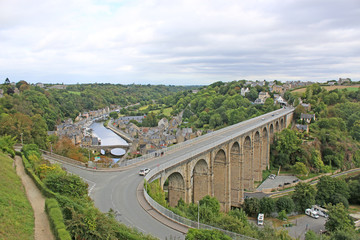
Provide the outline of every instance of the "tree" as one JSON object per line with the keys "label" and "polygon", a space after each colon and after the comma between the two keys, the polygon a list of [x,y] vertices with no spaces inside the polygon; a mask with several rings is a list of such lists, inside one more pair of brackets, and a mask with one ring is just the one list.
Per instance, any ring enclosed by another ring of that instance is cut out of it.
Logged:
{"label": "tree", "polygon": [[354,204],[359,204],[360,202],[360,181],[358,180],[350,180],[348,183],[350,195],[349,202],[350,202]]}
{"label": "tree", "polygon": [[296,162],[294,166],[293,165],[293,170],[295,174],[300,175],[304,175],[308,174],[308,172],[307,168],[305,164],[301,162]]}
{"label": "tree", "polygon": [[4,82],[5,86],[6,85],[10,84],[10,81],[7,77]]}
{"label": "tree", "polygon": [[314,231],[310,230],[306,232],[305,236],[305,240],[319,240],[320,238]]}
{"label": "tree", "polygon": [[344,202],[344,197],[345,199],[345,206],[348,205],[347,199],[350,197],[350,193],[349,188],[347,184],[344,180],[337,178],[332,178],[328,176],[325,176],[321,177],[317,185],[317,189],[316,200],[319,204],[324,205],[328,203],[336,204],[340,202]]}
{"label": "tree", "polygon": [[290,164],[295,164],[297,154],[298,154],[300,150],[300,146],[302,142],[297,136],[295,131],[289,129],[285,129],[279,133],[278,132],[275,136],[273,148],[272,155],[273,162],[275,166]]}
{"label": "tree", "polygon": [[297,208],[300,212],[303,212],[308,208],[315,203],[315,196],[316,192],[315,188],[308,183],[303,183],[301,182],[295,186],[295,190],[293,195],[292,197]]}
{"label": "tree", "polygon": [[114,119],[114,120],[118,118],[118,114],[115,110],[114,112],[110,112],[109,115],[110,117]]}
{"label": "tree", "polygon": [[314,148],[312,152],[311,150],[311,160],[312,164],[318,172],[322,170],[323,170],[324,166],[324,164],[322,160],[320,151],[315,149]]}
{"label": "tree", "polygon": [[306,113],[306,112],[305,108],[301,105],[299,105],[295,108],[294,112],[294,116],[293,116],[296,120],[300,118],[301,114],[302,113]]}
{"label": "tree", "polygon": [[265,214],[265,216],[270,216],[271,213],[275,211],[275,203],[274,199],[267,197],[265,197],[261,199],[259,203],[260,205],[260,212]]}
{"label": "tree", "polygon": [[185,238],[187,240],[227,240],[231,240],[231,237],[228,236],[221,232],[217,230],[212,230],[198,229],[190,228]]}
{"label": "tree", "polygon": [[288,219],[287,215],[285,210],[281,210],[278,215],[278,219],[284,221]]}
{"label": "tree", "polygon": [[293,200],[289,197],[285,196],[286,197],[280,197],[276,202],[276,208],[278,212],[279,212],[285,209],[286,213],[290,213],[295,209],[295,205]]}
{"label": "tree", "polygon": [[340,203],[336,205],[329,204],[331,205],[327,205],[327,209],[329,210],[328,215],[328,219],[326,223],[325,222],[325,227],[327,231],[334,232],[341,230],[348,231],[353,231],[354,229],[354,223],[348,212],[342,203]]}
{"label": "tree", "polygon": [[244,200],[246,201],[244,202],[245,206],[244,209],[247,214],[251,216],[256,216],[260,211],[260,203],[259,199],[255,198],[249,198]]}

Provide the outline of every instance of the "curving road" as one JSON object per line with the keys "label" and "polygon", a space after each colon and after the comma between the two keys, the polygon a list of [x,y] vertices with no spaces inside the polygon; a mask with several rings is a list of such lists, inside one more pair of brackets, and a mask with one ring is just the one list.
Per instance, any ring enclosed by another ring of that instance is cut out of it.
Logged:
{"label": "curving road", "polygon": [[[261,116],[256,118],[245,121],[197,138],[179,145],[176,149],[166,152],[163,157],[149,159],[145,163],[141,163],[123,168],[119,168],[118,171],[92,171],[88,169],[76,167],[65,163],[62,163],[66,169],[70,172],[78,175],[88,182],[90,191],[89,195],[94,200],[95,206],[99,208],[103,213],[113,209],[116,213],[117,220],[129,226],[137,228],[141,232],[148,233],[161,239],[185,239],[184,234],[162,224],[149,215],[139,204],[137,198],[137,187],[144,179],[138,175],[139,169],[145,167],[152,169],[151,174],[152,176],[162,169],[166,168],[185,160],[192,156],[199,154],[227,141],[248,131],[252,128],[263,125],[265,123],[293,111],[294,110],[290,108],[278,110]],[[47,159],[56,161],[56,159],[48,155],[44,155]]]}

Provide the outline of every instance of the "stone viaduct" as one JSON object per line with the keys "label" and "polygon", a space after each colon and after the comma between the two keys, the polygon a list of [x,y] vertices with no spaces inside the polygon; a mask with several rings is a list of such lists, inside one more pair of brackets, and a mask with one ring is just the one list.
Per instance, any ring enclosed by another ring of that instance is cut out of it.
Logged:
{"label": "stone viaduct", "polygon": [[245,126],[245,131],[239,132],[239,134],[232,134],[231,138],[215,146],[211,146],[206,150],[158,172],[152,179],[156,178],[160,178],[161,187],[164,187],[164,183],[168,178],[168,196],[170,206],[176,206],[181,197],[186,203],[197,202],[205,196],[209,195],[218,199],[220,203],[222,211],[228,211],[233,207],[239,207],[243,202],[244,190],[254,190],[254,182],[262,180],[262,171],[269,167],[270,142],[272,141],[274,133],[278,132],[285,128],[291,123],[293,115],[293,111],[289,110],[284,113],[275,113],[270,115],[267,119],[259,117],[257,124],[249,124]]}

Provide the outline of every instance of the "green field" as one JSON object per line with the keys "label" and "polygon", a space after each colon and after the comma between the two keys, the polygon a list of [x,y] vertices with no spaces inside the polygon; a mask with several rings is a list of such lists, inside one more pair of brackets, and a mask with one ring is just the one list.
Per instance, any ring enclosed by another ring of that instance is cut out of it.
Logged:
{"label": "green field", "polygon": [[1,163],[0,179],[1,183],[0,188],[0,239],[34,239],[34,217],[32,208],[27,198],[21,181],[12,165],[14,160],[8,157],[0,151],[0,165]]}
{"label": "green field", "polygon": [[[321,86],[324,88],[328,91],[334,90],[337,89],[347,89],[349,91],[357,91],[359,89],[360,85],[346,86],[339,85],[341,86]],[[300,88],[298,89],[292,90],[292,92],[297,94],[300,95],[305,92],[306,92],[306,87],[302,88]]]}
{"label": "green field", "polygon": [[[173,107],[168,107],[170,108],[166,108],[163,110],[163,114],[166,116],[170,116],[172,114],[170,114],[173,109],[171,108]],[[152,110],[154,111],[150,111],[156,114],[159,114],[161,110]]]}
{"label": "green field", "polygon": [[71,91],[68,92],[76,95],[81,95],[81,92]]}

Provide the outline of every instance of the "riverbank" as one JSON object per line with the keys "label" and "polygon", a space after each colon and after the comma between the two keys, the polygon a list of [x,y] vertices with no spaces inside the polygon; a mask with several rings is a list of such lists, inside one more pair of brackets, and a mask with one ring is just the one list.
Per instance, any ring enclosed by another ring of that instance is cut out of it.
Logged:
{"label": "riverbank", "polygon": [[125,133],[120,130],[116,128],[112,125],[114,121],[110,120],[107,125],[106,127],[118,135],[122,138],[126,140],[128,142],[132,143],[133,141],[133,139]]}

